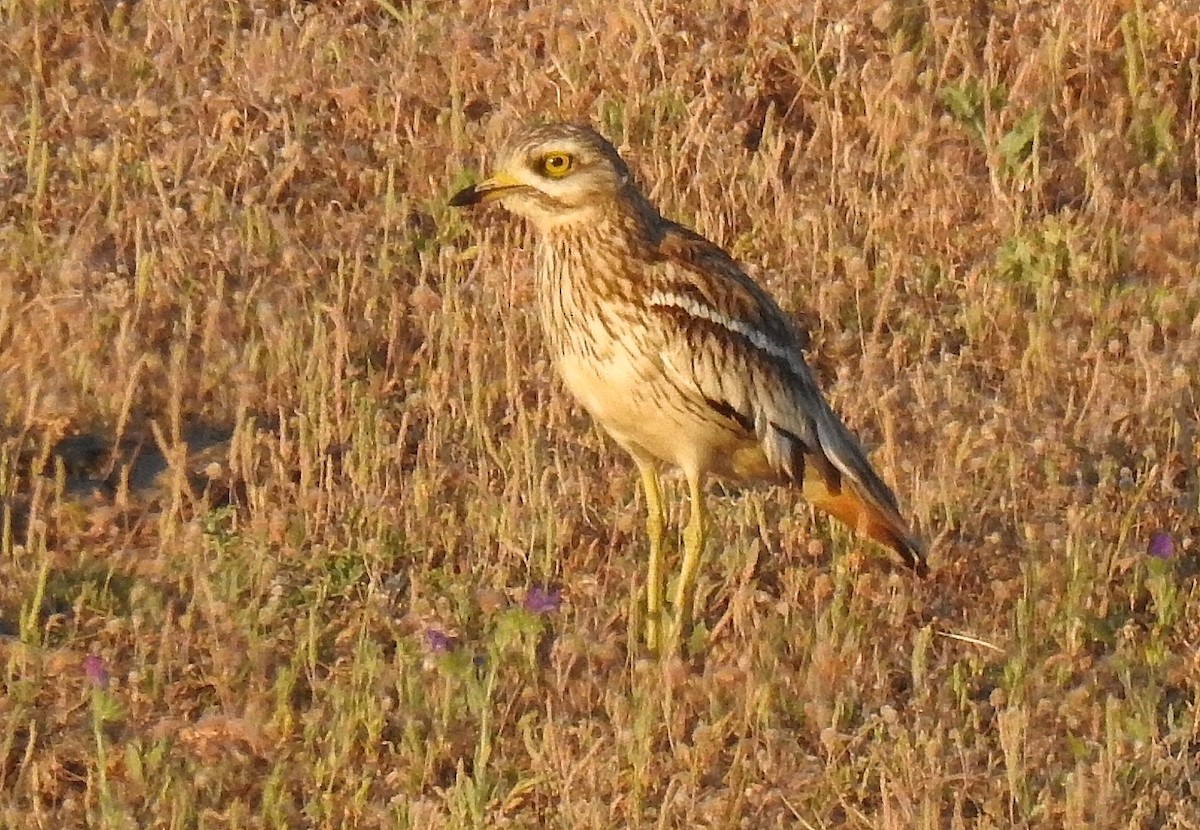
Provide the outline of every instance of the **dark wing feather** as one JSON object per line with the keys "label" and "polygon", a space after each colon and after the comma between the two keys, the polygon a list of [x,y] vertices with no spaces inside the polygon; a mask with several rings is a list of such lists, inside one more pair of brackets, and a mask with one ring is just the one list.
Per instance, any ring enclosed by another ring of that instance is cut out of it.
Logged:
{"label": "dark wing feather", "polygon": [[[922,548],[900,516],[895,495],[875,471],[855,438],[826,401],[801,353],[800,336],[785,313],[722,249],[695,233],[675,224],[663,223],[652,252],[658,264],[651,278],[650,304],[665,313],[690,316],[695,327],[712,329],[713,337],[741,342],[741,349],[710,348],[693,361],[690,380],[699,396],[724,416],[745,427],[752,424],[769,462],[780,474],[802,483],[805,463],[815,466],[830,497],[838,497],[847,478],[864,501],[871,503],[897,539],[897,549],[917,567]],[[731,361],[737,365],[695,366],[696,360]]]}

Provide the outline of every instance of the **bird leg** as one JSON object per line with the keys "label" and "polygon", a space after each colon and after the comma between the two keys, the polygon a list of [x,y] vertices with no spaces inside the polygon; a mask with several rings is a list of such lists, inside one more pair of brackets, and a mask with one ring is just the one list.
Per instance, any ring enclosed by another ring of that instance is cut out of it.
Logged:
{"label": "bird leg", "polygon": [[683,640],[690,634],[697,577],[708,535],[708,518],[705,505],[701,474],[689,470],[687,475],[691,501],[691,507],[689,521],[683,532],[684,542],[684,553],[674,599],[675,618],[672,639],[675,648],[682,648]]}
{"label": "bird leg", "polygon": [[647,504],[647,517],[646,524],[650,547],[646,593],[646,640],[648,649],[652,652],[657,652],[661,646],[663,613],[662,546],[664,534],[664,514],[657,470],[653,462],[635,457],[641,476],[641,481]]}

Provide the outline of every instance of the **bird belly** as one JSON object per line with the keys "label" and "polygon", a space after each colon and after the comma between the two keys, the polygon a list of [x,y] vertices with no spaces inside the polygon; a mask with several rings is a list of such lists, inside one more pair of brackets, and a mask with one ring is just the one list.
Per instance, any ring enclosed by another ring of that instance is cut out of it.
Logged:
{"label": "bird belly", "polygon": [[658,432],[661,419],[648,410],[645,398],[648,390],[645,380],[645,365],[620,349],[607,355],[571,353],[561,354],[556,361],[558,371],[566,387],[595,420],[623,444],[640,435]]}
{"label": "bird belly", "polygon": [[674,388],[653,359],[633,355],[618,347],[601,354],[562,353],[556,362],[559,373],[568,389],[600,425],[625,449],[636,456],[653,458],[665,463],[741,481],[763,480],[776,478],[758,441],[718,414],[701,401],[695,401]]}

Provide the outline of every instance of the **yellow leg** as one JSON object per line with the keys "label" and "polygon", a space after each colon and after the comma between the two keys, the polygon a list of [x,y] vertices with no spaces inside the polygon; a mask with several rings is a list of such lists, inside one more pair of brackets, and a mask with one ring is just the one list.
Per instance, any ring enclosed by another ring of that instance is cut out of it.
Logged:
{"label": "yellow leg", "polygon": [[687,471],[691,502],[690,519],[684,531],[684,553],[674,599],[675,618],[672,639],[675,648],[680,648],[691,629],[696,582],[708,534],[708,520],[702,486],[702,477],[699,472]]}
{"label": "yellow leg", "polygon": [[635,459],[639,468],[643,489],[647,504],[647,531],[650,547],[646,592],[646,642],[650,651],[656,652],[660,649],[662,641],[663,601],[662,566],[662,545],[664,534],[664,514],[657,470],[652,462],[641,459]]}

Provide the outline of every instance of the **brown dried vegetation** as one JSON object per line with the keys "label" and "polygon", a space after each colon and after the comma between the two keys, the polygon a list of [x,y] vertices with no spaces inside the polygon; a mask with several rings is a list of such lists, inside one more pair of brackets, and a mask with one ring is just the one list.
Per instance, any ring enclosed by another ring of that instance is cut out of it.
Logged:
{"label": "brown dried vegetation", "polygon": [[[1200,383],[1200,16],[1176,2],[715,2],[247,2],[8,0],[0,9],[0,827],[1181,827],[1197,820]],[[918,585],[781,491],[729,492],[716,509],[719,532],[702,583],[711,646],[694,664],[645,660],[630,635],[645,553],[631,464],[593,429],[552,380],[531,312],[527,231],[497,211],[463,216],[444,204],[514,123],[523,117],[589,119],[619,145],[663,209],[725,245],[806,324],[825,385],[934,543],[935,576]],[[530,585],[562,590],[558,608],[522,608]]]}

